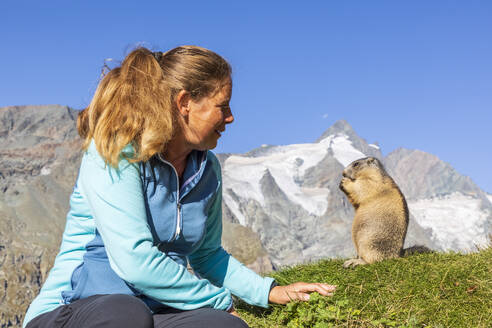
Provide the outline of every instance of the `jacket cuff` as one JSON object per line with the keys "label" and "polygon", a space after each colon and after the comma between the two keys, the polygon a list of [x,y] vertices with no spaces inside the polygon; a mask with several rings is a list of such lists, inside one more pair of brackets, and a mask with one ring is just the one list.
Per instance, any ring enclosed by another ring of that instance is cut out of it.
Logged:
{"label": "jacket cuff", "polygon": [[274,287],[279,286],[279,284],[274,280],[273,280],[270,286],[268,297],[268,304],[272,304],[271,303],[269,300],[269,295]]}

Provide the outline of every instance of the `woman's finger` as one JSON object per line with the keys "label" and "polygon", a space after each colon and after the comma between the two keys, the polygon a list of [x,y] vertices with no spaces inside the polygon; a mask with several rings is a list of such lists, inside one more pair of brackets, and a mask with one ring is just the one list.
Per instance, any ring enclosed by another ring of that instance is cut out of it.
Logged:
{"label": "woman's finger", "polygon": [[309,293],[316,292],[323,296],[332,296],[334,291],[335,291],[337,286],[320,283],[312,283],[298,282],[289,285],[283,286],[277,286],[273,288],[270,292],[269,297],[269,302],[280,304],[285,304],[295,300],[308,301],[310,297]]}
{"label": "woman's finger", "polygon": [[292,301],[298,300],[303,301],[307,301],[310,299],[310,295],[309,294],[304,292],[298,291],[292,290],[294,291],[288,291],[288,296],[291,302]]}
{"label": "woman's finger", "polygon": [[336,286],[334,285],[330,285],[319,283],[305,283],[301,282],[296,284],[296,288],[295,289],[300,292],[317,292],[320,294],[325,296],[328,295],[336,290]]}
{"label": "woman's finger", "polygon": [[337,286],[335,285],[331,285],[320,283],[317,284],[319,288],[317,291],[319,291],[317,292],[323,295],[329,295],[334,293],[332,292],[335,292]]}
{"label": "woman's finger", "polygon": [[295,284],[296,290],[303,292],[316,292],[322,289],[317,283],[308,283],[300,282]]}
{"label": "woman's finger", "polygon": [[299,298],[300,296],[299,300],[304,301],[309,301],[310,297],[310,295],[306,293],[299,293]]}

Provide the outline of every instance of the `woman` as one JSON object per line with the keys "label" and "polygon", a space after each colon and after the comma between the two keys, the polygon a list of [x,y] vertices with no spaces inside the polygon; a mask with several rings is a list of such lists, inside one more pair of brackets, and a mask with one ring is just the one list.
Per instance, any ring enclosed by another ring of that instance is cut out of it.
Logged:
{"label": "woman", "polygon": [[[232,88],[230,65],[220,56],[206,49],[193,46],[182,46],[163,53],[140,48],[131,52],[118,68],[111,70],[102,80],[89,106],[78,116],[78,132],[84,140],[84,154],[76,184],[70,199],[70,208],[60,250],[53,267],[39,294],[28,308],[23,327],[208,327],[247,327],[234,310],[231,293],[251,304],[267,307],[269,302],[283,304],[295,299],[306,300],[314,290],[325,296],[334,291],[335,285],[298,283],[286,286],[277,286],[272,278],[260,276],[245,267],[223,250],[220,243],[222,230],[221,214],[222,188],[220,165],[212,151],[227,125],[234,121],[229,104]],[[194,273],[186,270],[189,263]]]}

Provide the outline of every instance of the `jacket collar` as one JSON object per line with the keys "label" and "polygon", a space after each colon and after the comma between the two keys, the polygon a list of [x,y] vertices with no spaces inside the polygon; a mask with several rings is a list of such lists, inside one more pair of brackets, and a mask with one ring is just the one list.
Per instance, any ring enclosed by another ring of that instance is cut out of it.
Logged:
{"label": "jacket collar", "polygon": [[187,160],[187,164],[185,170],[183,174],[183,181],[180,181],[180,197],[184,197],[200,180],[205,170],[207,162],[207,151],[203,151],[193,150],[189,155]]}
{"label": "jacket collar", "polygon": [[[187,163],[184,171],[182,180],[180,182],[179,191],[180,199],[184,197],[200,180],[205,170],[207,162],[207,151],[194,150],[187,156]],[[176,176],[177,172],[170,162],[167,161],[158,155],[157,157],[159,161],[168,167],[172,170],[174,175]]]}

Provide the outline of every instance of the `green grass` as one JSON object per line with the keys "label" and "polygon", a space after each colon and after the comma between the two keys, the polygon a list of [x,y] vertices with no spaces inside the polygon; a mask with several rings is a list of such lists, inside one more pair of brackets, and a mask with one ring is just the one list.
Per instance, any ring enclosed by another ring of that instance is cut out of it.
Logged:
{"label": "green grass", "polygon": [[321,282],[338,285],[335,295],[331,297],[324,297],[314,294],[309,302],[293,302],[286,306],[274,305],[267,310],[250,306],[243,302],[238,302],[236,308],[241,317],[252,327],[438,327],[492,327],[492,247],[476,253],[466,255],[455,253],[435,253],[415,255],[351,269],[342,269],[343,260],[325,260],[312,264],[293,267],[269,274],[283,285],[299,281],[312,282]]}

